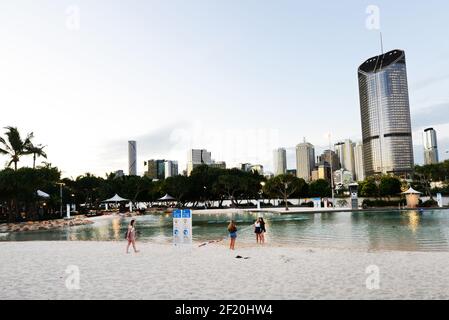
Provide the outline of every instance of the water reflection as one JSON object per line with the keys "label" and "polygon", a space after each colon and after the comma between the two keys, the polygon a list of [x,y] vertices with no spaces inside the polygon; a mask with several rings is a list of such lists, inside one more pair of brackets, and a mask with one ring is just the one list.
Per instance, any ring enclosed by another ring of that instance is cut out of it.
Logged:
{"label": "water reflection", "polygon": [[[235,220],[239,229],[238,236],[238,241],[242,243],[255,243],[255,239],[253,223],[260,215],[265,219],[267,232],[265,242],[274,244],[283,243],[294,245],[347,248],[406,250],[430,250],[449,251],[449,210],[425,211],[422,215],[415,210],[403,212],[396,211],[382,212],[346,212],[313,214],[243,213],[231,214],[227,213],[219,214],[206,214],[194,215],[193,224],[194,241],[200,242],[227,238],[227,225],[231,219]],[[37,240],[94,240],[99,241],[122,240],[123,236],[131,218],[114,217],[98,219],[93,225],[80,226],[58,230],[9,234],[1,239],[18,241]],[[172,242],[172,222],[171,215],[163,215],[150,215],[135,218],[139,241],[164,242]]]}

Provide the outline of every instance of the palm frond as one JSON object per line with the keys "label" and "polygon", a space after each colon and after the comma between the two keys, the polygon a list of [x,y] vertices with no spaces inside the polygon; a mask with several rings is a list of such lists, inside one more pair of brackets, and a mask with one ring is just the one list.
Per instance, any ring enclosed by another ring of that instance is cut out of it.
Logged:
{"label": "palm frond", "polygon": [[17,128],[15,127],[6,127],[7,131],[5,134],[7,136],[9,144],[13,152],[20,154],[22,150],[23,152],[23,147],[24,145],[19,132]]}
{"label": "palm frond", "polygon": [[7,152],[5,153],[10,153],[11,149],[11,148],[8,143],[7,143],[3,137],[0,137],[0,142],[4,147],[4,149],[3,150]]}

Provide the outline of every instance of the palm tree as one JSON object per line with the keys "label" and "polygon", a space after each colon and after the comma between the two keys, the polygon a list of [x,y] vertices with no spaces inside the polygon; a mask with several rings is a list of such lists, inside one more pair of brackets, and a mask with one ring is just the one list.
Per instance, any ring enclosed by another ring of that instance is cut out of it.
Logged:
{"label": "palm tree", "polygon": [[47,155],[44,151],[45,146],[39,145],[34,146],[36,145],[31,144],[27,149],[27,151],[29,154],[33,154],[33,169],[35,169],[35,166],[36,160],[38,157],[42,157],[46,159],[47,159]]}
{"label": "palm tree", "polygon": [[19,161],[21,156],[30,154],[29,150],[32,145],[31,140],[33,137],[33,133],[29,133],[23,141],[20,134],[16,127],[6,127],[7,132],[5,133],[7,140],[2,137],[0,137],[0,153],[1,154],[9,155],[11,159],[10,160],[7,166],[10,167],[14,162],[14,168],[17,172],[17,164]]}

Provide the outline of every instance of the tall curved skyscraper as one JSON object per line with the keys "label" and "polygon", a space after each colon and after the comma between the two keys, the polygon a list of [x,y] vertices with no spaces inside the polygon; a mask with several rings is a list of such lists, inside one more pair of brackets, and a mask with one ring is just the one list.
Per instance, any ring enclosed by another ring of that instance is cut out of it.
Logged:
{"label": "tall curved skyscraper", "polygon": [[405,52],[397,49],[381,55],[373,57],[367,60],[359,67],[358,72],[363,144],[363,159],[366,175],[371,176],[377,174],[394,174],[405,176],[412,172],[414,163],[407,77]]}
{"label": "tall curved skyscraper", "polygon": [[431,164],[435,164],[439,162],[438,151],[437,140],[436,131],[432,128],[428,128],[424,130],[423,143],[424,141],[424,164],[427,165]]}
{"label": "tall curved skyscraper", "polygon": [[129,174],[130,176],[134,176],[137,175],[137,158],[136,141],[128,141],[128,154],[129,170]]}

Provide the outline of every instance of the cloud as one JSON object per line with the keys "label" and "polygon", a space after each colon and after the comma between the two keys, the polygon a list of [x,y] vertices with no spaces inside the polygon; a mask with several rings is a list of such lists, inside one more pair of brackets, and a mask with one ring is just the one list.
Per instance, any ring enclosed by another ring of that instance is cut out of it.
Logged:
{"label": "cloud", "polygon": [[432,106],[415,111],[412,115],[412,126],[415,130],[421,128],[421,127],[434,126],[449,123],[449,102],[445,102],[447,103],[443,103],[432,105]]}
{"label": "cloud", "polygon": [[442,82],[449,79],[449,74],[444,74],[446,75],[441,75],[430,77],[428,78],[417,82],[412,85],[411,86],[411,87],[413,91],[417,91],[437,83]]}

